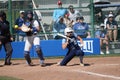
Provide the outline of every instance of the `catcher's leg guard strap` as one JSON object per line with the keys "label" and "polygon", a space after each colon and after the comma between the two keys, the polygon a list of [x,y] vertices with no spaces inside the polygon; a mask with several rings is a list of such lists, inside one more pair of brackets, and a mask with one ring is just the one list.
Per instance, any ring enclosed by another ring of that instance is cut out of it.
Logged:
{"label": "catcher's leg guard strap", "polygon": [[28,64],[32,63],[31,62],[31,59],[28,51],[27,53],[25,50],[24,55],[24,56]]}
{"label": "catcher's leg guard strap", "polygon": [[44,60],[42,51],[40,47],[36,47],[36,52],[38,56],[40,59],[40,60]]}

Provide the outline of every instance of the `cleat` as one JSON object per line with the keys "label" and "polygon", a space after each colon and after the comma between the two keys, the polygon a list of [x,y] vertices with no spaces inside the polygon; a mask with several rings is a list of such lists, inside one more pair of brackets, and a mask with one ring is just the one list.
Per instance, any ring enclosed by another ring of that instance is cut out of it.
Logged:
{"label": "cleat", "polygon": [[46,65],[47,64],[43,63],[39,65],[42,67],[45,67]]}
{"label": "cleat", "polygon": [[32,62],[27,65],[31,66],[35,66]]}
{"label": "cleat", "polygon": [[80,66],[86,66],[82,63],[80,63]]}
{"label": "cleat", "polygon": [[100,54],[104,54],[101,50]]}
{"label": "cleat", "polygon": [[12,65],[12,62],[6,63],[6,61],[4,65]]}
{"label": "cleat", "polygon": [[106,54],[110,54],[110,52],[108,51],[106,51]]}
{"label": "cleat", "polygon": [[60,66],[60,62],[59,62],[55,65]]}

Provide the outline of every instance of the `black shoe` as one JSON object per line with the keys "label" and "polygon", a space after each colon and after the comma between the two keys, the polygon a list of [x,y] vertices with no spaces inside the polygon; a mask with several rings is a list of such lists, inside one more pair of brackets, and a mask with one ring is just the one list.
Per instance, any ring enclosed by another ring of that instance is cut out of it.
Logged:
{"label": "black shoe", "polygon": [[33,64],[32,62],[27,65],[31,66],[35,66],[35,64]]}
{"label": "black shoe", "polygon": [[13,63],[11,62],[7,63],[6,61],[4,65],[11,65]]}

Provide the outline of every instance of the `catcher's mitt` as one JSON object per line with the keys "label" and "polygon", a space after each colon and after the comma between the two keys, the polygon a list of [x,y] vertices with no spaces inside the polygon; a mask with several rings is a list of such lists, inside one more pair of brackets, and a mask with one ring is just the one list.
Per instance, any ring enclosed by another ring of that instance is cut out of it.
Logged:
{"label": "catcher's mitt", "polygon": [[23,24],[21,28],[22,31],[25,32],[29,32],[30,30],[30,28],[24,24]]}

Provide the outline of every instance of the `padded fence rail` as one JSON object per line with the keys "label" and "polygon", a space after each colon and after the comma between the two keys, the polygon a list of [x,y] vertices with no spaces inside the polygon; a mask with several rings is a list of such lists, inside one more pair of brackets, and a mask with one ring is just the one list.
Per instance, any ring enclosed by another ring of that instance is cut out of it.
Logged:
{"label": "padded fence rail", "polygon": [[[49,57],[60,56],[64,56],[66,54],[67,50],[68,49],[63,50],[61,46],[62,42],[62,40],[41,40],[40,45],[41,48],[45,57]],[[83,39],[84,43],[84,47],[82,48],[85,53],[85,55],[93,55],[100,54],[100,48],[99,39],[95,38],[91,38],[87,39]],[[12,42],[13,51],[12,58],[24,58],[24,46],[25,42]],[[34,45],[31,49],[30,53],[31,57],[36,58],[37,56],[37,55],[34,49]],[[0,51],[0,58],[4,58],[6,53],[5,52],[3,46],[2,47]]]}

